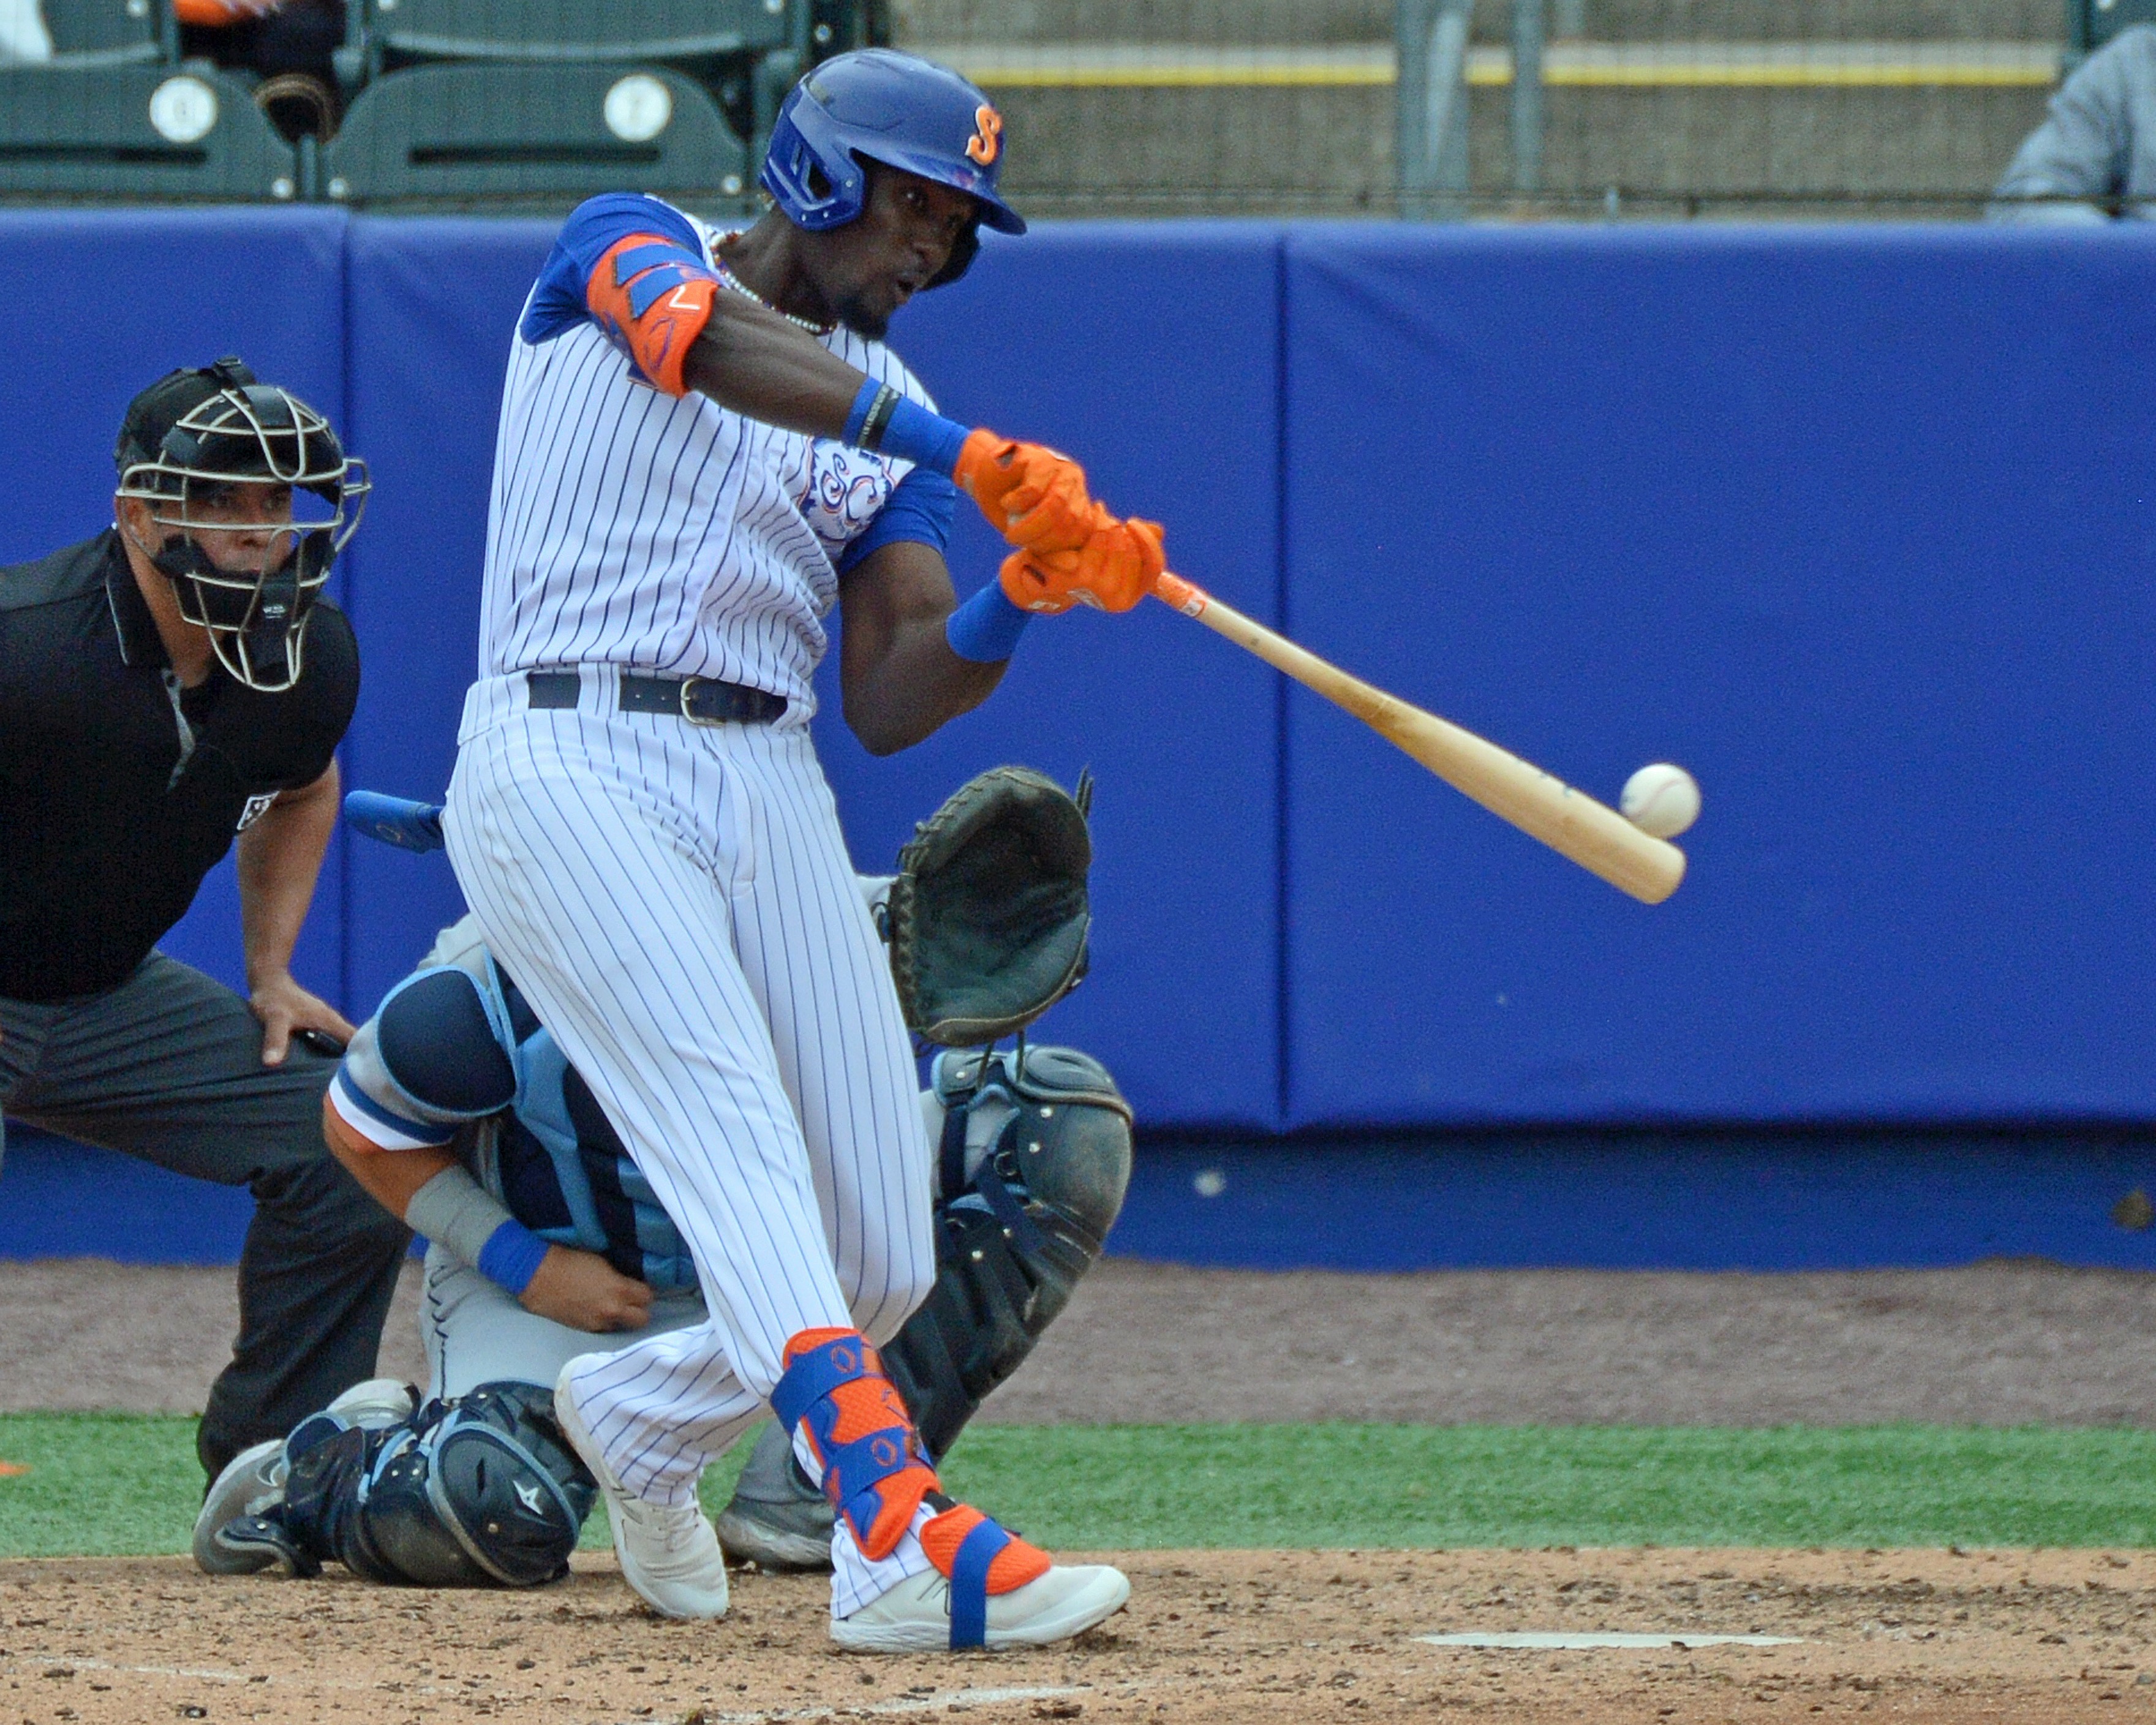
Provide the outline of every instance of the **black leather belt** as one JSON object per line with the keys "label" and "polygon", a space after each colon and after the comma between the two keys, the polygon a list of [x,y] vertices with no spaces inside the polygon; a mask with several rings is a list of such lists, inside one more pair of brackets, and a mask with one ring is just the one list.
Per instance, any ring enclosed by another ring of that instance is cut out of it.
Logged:
{"label": "black leather belt", "polygon": [[[668,678],[624,672],[619,676],[619,708],[623,712],[669,715],[701,726],[730,722],[769,723],[784,715],[789,703],[785,697],[756,688],[709,678]],[[578,671],[531,671],[526,673],[530,709],[568,709],[578,706],[582,682]]]}

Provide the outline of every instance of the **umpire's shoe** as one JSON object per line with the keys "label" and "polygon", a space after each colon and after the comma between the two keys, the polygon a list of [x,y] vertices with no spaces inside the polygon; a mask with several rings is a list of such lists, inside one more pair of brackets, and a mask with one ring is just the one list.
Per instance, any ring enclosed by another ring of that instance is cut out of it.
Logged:
{"label": "umpire's shoe", "polygon": [[[248,1574],[288,1562],[280,1549],[241,1529],[241,1537],[226,1538],[233,1523],[258,1517],[283,1502],[289,1467],[285,1440],[270,1440],[247,1448],[228,1462],[209,1486],[194,1526],[191,1548],[198,1567],[208,1574]],[[339,1395],[325,1411],[344,1425],[374,1428],[396,1424],[411,1416],[417,1399],[412,1389],[394,1379],[368,1379]]]}
{"label": "umpire's shoe", "polygon": [[614,1547],[624,1578],[636,1594],[659,1615],[675,1619],[706,1620],[721,1617],[729,1607],[725,1558],[711,1523],[694,1501],[681,1506],[662,1506],[634,1497],[621,1485],[586,1424],[572,1389],[572,1378],[580,1368],[610,1357],[583,1354],[570,1360],[562,1369],[553,1392],[557,1425],[598,1483],[608,1508]]}
{"label": "umpire's shoe", "polygon": [[716,1521],[716,1532],[727,1558],[736,1563],[754,1563],[764,1571],[828,1570],[832,1567],[831,1544],[834,1512],[819,1489],[807,1480],[795,1461],[786,1430],[774,1421],[762,1427],[731,1501]]}

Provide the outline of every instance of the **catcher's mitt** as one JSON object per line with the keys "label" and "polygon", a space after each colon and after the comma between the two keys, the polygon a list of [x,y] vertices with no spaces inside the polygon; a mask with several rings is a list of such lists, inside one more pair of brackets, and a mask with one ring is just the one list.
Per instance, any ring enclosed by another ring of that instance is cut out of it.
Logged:
{"label": "catcher's mitt", "polygon": [[1088,964],[1091,775],[1081,774],[1075,798],[1050,779],[1029,768],[1005,765],[983,773],[953,793],[899,853],[900,872],[890,890],[887,919],[891,963],[906,1022],[917,1034],[947,1047],[983,1044],[1024,1028],[1079,983]]}

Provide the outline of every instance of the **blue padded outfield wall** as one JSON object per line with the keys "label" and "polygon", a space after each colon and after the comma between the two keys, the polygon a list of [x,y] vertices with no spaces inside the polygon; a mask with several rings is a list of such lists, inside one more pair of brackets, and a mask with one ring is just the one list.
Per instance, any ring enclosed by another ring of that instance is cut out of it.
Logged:
{"label": "blue padded outfield wall", "polygon": [[[893,340],[952,413],[1074,451],[1116,506],[1163,521],[1175,567],[1351,670],[1487,735],[1608,801],[1641,762],[1681,761],[1706,790],[1687,883],[1667,906],[1642,908],[1471,806],[1352,721],[1163,607],[1035,624],[996,698],[916,751],[875,762],[844,733],[829,679],[819,733],[860,866],[883,872],[916,820],[972,772],[1006,759],[1097,777],[1095,974],[1043,1027],[1108,1060],[1158,1143],[1118,1246],[1164,1255],[1326,1262],[1385,1194],[1419,1191],[1364,1261],[1547,1261],[1556,1250],[1476,1169],[1524,1171],[1584,1128],[1654,1127],[1661,1147],[1587,1180],[1577,1250],[1598,1261],[1677,1261],[1681,1216],[1744,1235],[1728,1261],[1774,1261],[1775,1217],[1841,1204],[1812,1151],[1731,1150],[1732,1201],[1683,1129],[2039,1127],[2095,1202],[2156,1179],[2156,590],[2149,474],[2156,430],[2156,235],[1923,228],[1409,228],[1388,224],[1064,224],[989,246],[968,280],[902,312]],[[338,582],[366,655],[346,783],[438,797],[473,660],[489,470],[510,326],[551,234],[547,224],[279,212],[0,215],[13,389],[0,406],[0,460],[14,480],[0,557],[27,558],[105,522],[112,432],[141,382],[230,348],[336,412],[378,489]],[[300,952],[301,976],[363,1014],[460,906],[444,862],[341,841]],[[2029,1250],[2132,1263],[2153,1253],[2082,1202],[2066,1233],[1848,1229],[1850,1262]],[[1916,1139],[1908,1190],[2009,1193],[2042,1161]],[[168,945],[231,979],[238,955],[228,867]],[[999,546],[969,516],[952,559],[963,592],[989,578]],[[1420,1147],[1414,1135],[1531,1127],[1561,1135],[1506,1164],[1502,1137]],[[1327,1194],[1299,1225],[1275,1203],[1303,1168]],[[1191,1178],[1227,1169],[1218,1202],[1195,1203]]]}

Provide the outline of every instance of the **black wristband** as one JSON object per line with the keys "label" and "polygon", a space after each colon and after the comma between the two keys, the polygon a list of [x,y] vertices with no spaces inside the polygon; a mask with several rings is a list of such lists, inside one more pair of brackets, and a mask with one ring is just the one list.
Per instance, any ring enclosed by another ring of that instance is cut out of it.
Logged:
{"label": "black wristband", "polygon": [[870,404],[864,419],[858,443],[860,447],[872,453],[879,451],[893,413],[902,398],[899,393],[887,386],[882,386]]}

